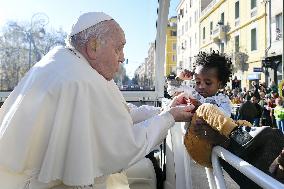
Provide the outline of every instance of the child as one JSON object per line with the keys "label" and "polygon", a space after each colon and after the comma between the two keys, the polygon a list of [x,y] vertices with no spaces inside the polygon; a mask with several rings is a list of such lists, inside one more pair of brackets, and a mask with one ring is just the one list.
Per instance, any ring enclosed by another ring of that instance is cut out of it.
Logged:
{"label": "child", "polygon": [[[212,147],[216,145],[221,145],[243,158],[247,159],[244,153],[258,148],[259,140],[255,140],[251,135],[260,136],[267,131],[268,127],[264,128],[254,128],[250,129],[245,126],[251,126],[251,124],[245,121],[240,121],[234,122],[230,117],[232,109],[230,99],[225,95],[217,92],[221,89],[225,87],[232,73],[232,64],[229,58],[214,52],[209,54],[203,52],[198,54],[195,64],[194,74],[191,74],[195,79],[196,84],[194,89],[187,86],[182,86],[175,90],[179,92],[185,92],[185,99],[186,103],[192,103],[198,107],[185,136],[185,145],[192,158],[198,163],[206,167],[211,167],[211,155]],[[200,118],[203,120],[214,129],[203,132],[198,131],[199,128],[204,128],[204,123],[198,123]],[[239,176],[236,171],[232,170],[231,174],[241,187],[243,184],[235,176]],[[267,164],[271,163],[271,159],[276,158],[274,153],[269,160],[260,161]],[[256,162],[255,166],[264,170],[268,170],[267,166],[261,167]],[[279,154],[279,149],[284,148],[280,144],[275,152]],[[226,167],[226,170],[230,170],[230,167]],[[245,184],[251,184],[248,180]],[[185,75],[183,71],[181,76]]]}
{"label": "child", "polygon": [[184,92],[188,98],[190,98],[194,105],[198,106],[204,103],[208,103],[217,105],[226,115],[231,116],[232,108],[231,103],[229,97],[222,93],[218,93],[219,90],[224,88],[232,75],[232,63],[230,59],[225,56],[220,54],[214,51],[211,53],[200,52],[196,57],[196,60],[194,66],[194,71],[192,72],[185,70],[180,74],[178,79],[195,79],[195,88],[185,85],[177,87],[178,86],[169,86],[168,91],[169,94],[176,94]]}
{"label": "child", "polygon": [[[214,51],[211,53],[200,52],[196,57],[194,68],[193,72],[185,70],[180,74],[177,80],[182,79],[182,80],[186,79],[189,80],[193,78],[195,79],[195,87],[184,85],[176,86],[178,85],[171,85],[171,83],[177,83],[175,82],[169,82],[168,93],[173,95],[178,94],[183,92],[184,98],[182,103],[190,103],[195,105],[195,111],[202,103],[208,103],[216,105],[220,111],[224,113],[226,116],[230,117],[232,112],[232,108],[231,103],[229,97],[222,93],[218,93],[219,90],[224,88],[229,80],[232,74],[232,63],[229,58]],[[198,163],[202,165],[207,167],[211,167],[211,151],[213,144],[211,144],[207,141],[203,141],[199,140],[195,137],[197,133],[194,130],[195,127],[190,127],[190,124],[194,125],[196,121],[195,119],[191,121],[193,122],[185,124],[187,132],[184,138],[196,145],[191,145],[187,149],[192,158]],[[196,151],[195,146],[202,146],[202,148],[197,150]]]}

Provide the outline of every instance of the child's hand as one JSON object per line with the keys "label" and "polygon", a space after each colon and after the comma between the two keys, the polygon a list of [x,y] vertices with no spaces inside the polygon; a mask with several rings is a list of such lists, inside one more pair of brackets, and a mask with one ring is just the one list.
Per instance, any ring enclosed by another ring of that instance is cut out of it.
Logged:
{"label": "child's hand", "polygon": [[195,106],[197,109],[201,104],[201,102],[196,99],[190,98],[187,99],[187,104],[191,104]]}
{"label": "child's hand", "polygon": [[190,80],[194,77],[193,76],[194,73],[186,69],[184,69],[178,76],[179,79],[186,80]]}
{"label": "child's hand", "polygon": [[195,106],[195,104],[190,102],[193,102],[192,99],[189,98],[187,94],[183,93],[180,94],[173,98],[172,102],[170,103],[170,107],[183,106],[191,105]]}

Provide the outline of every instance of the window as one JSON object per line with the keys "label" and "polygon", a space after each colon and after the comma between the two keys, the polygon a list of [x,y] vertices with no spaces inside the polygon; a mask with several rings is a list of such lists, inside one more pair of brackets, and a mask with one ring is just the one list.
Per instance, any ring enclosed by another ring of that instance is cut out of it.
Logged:
{"label": "window", "polygon": [[190,36],[189,41],[189,48],[191,48],[192,43],[191,38]]}
{"label": "window", "polygon": [[213,21],[211,21],[210,24],[210,35],[212,35],[213,31]]}
{"label": "window", "polygon": [[276,17],[276,40],[279,40],[281,37],[282,39],[283,27],[282,12],[281,14],[276,15],[275,19]]}
{"label": "window", "polygon": [[221,13],[221,17],[220,21],[224,26],[225,23],[225,19],[224,21],[225,17],[224,19],[224,13],[225,12]]}
{"label": "window", "polygon": [[191,29],[192,22],[192,18],[190,16],[189,21],[189,26]]}
{"label": "window", "polygon": [[182,31],[181,35],[185,34],[184,33],[184,25],[182,25]]}
{"label": "window", "polygon": [[203,27],[203,39],[205,39],[205,27]]}
{"label": "window", "polygon": [[239,35],[238,35],[236,36],[235,37],[235,52],[239,52]]}
{"label": "window", "polygon": [[186,21],[185,26],[185,32],[189,31],[188,30],[188,21]]}
{"label": "window", "polygon": [[235,4],[235,19],[238,19],[239,17],[239,2],[238,0]]}
{"label": "window", "polygon": [[251,0],[251,17],[253,17],[257,15],[257,1],[255,0]]}
{"label": "window", "polygon": [[251,0],[251,9],[257,8],[256,7],[256,0]]}
{"label": "window", "polygon": [[177,32],[175,31],[171,31],[171,36],[177,36]]}
{"label": "window", "polygon": [[256,32],[256,28],[252,29],[251,30],[251,51],[257,50],[257,39]]}
{"label": "window", "polygon": [[176,55],[172,55],[172,61],[175,62],[176,62]]}
{"label": "window", "polygon": [[173,43],[172,46],[172,50],[176,50],[176,43]]}
{"label": "window", "polygon": [[197,21],[198,17],[197,13],[199,12],[195,11],[195,24]]}
{"label": "window", "polygon": [[220,43],[220,52],[223,53],[224,53],[224,43]]}

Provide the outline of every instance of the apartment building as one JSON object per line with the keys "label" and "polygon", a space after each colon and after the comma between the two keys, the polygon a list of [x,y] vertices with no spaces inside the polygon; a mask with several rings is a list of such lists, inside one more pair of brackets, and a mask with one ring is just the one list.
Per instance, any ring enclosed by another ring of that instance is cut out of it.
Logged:
{"label": "apartment building", "polygon": [[265,51],[267,46],[266,41],[266,29],[267,25],[266,16],[266,10],[267,2],[260,0],[213,0],[205,7],[201,8],[200,25],[200,31],[201,35],[200,40],[200,50],[209,52],[213,50],[217,50],[222,53],[225,53],[232,58],[234,65],[234,74],[241,82],[241,86],[249,88],[252,81],[257,81],[261,82],[265,81],[265,75],[262,66],[262,61],[265,56]]}
{"label": "apartment building", "polygon": [[266,78],[267,83],[270,83],[272,81],[276,81],[276,83],[280,83],[284,76],[283,75],[283,1],[281,0],[270,0],[266,6],[268,15],[267,16],[267,21],[268,25],[267,30],[267,45],[266,56],[269,61],[270,65],[263,66],[267,68],[265,68]]}
{"label": "apartment building", "polygon": [[173,73],[176,74],[177,60],[177,38],[177,17],[175,16],[176,17],[171,17],[168,22],[166,34],[166,60],[164,70],[164,76],[168,76],[168,75]]}
{"label": "apartment building", "polygon": [[[194,57],[199,51],[199,20],[201,1],[199,0],[181,0],[176,10],[178,15],[177,20],[177,72],[182,71],[180,70],[187,69],[192,70],[193,67]],[[208,0],[204,2],[211,2]]]}

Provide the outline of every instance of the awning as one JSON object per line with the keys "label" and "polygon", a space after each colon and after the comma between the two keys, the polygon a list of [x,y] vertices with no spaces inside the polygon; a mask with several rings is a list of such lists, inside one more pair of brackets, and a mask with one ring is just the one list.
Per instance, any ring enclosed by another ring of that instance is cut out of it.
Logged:
{"label": "awning", "polygon": [[250,73],[252,74],[248,74],[247,79],[250,80],[257,80],[261,79],[261,77],[260,73]]}
{"label": "awning", "polygon": [[283,41],[281,40],[277,41],[275,41],[272,43],[270,48],[268,52],[268,56],[273,56],[282,55],[283,51]]}

